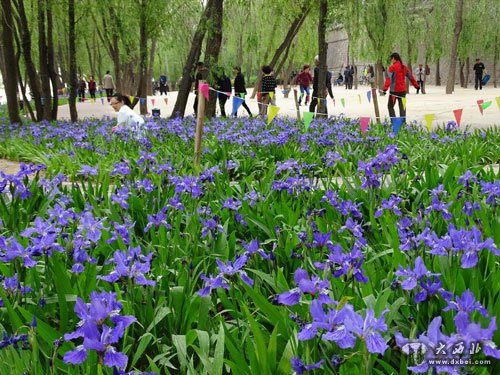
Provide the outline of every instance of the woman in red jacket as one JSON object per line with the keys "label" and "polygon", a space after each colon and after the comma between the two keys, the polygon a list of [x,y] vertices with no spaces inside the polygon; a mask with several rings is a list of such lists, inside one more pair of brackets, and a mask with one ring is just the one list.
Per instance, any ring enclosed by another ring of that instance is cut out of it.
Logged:
{"label": "woman in red jacket", "polygon": [[403,63],[399,54],[397,52],[390,55],[391,61],[391,66],[388,68],[386,81],[384,87],[384,95],[388,89],[390,93],[388,101],[388,109],[390,117],[392,118],[396,117],[394,107],[396,99],[398,100],[400,115],[400,117],[406,118],[405,105],[404,107],[402,99],[406,97],[406,78],[410,79],[411,83],[418,90],[420,87],[411,72]]}

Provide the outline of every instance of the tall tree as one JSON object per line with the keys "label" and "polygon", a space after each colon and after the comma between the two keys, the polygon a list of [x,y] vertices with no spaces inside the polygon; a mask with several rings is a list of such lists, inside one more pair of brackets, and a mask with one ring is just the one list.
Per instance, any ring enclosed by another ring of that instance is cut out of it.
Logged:
{"label": "tall tree", "polygon": [[451,47],[450,60],[450,65],[448,75],[448,79],[446,89],[446,94],[452,94],[454,90],[455,80],[455,75],[457,59],[457,48],[460,35],[462,28],[462,20],[463,8],[464,0],[457,0],[455,14],[455,25]]}
{"label": "tall tree", "polygon": [[[214,0],[210,9],[209,18],[207,29],[208,33],[207,38],[205,57],[204,63],[209,69],[209,74],[208,81],[211,87],[217,86],[217,83],[221,76],[223,70],[218,65],[219,55],[222,41],[223,17],[223,6],[224,0]],[[216,108],[216,99],[217,95],[214,91],[210,91],[210,99],[206,105],[206,115],[209,119],[215,116]]]}
{"label": "tall tree", "polygon": [[[320,99],[318,107],[318,117],[327,117],[326,109],[326,81],[327,67],[326,62],[328,46],[326,42],[326,26],[328,10],[328,0],[320,0],[319,7],[318,37],[319,57],[320,64],[319,64],[318,87],[318,95]],[[313,98],[310,100],[317,100],[317,98]]]}
{"label": "tall tree", "polygon": [[214,0],[208,0],[203,11],[198,24],[191,43],[191,48],[190,50],[183,68],[181,81],[179,86],[179,90],[176,102],[173,111],[173,116],[184,116],[185,109],[187,102],[188,96],[191,90],[192,80],[192,75],[196,63],[200,57],[202,44],[206,31],[206,27],[211,7],[213,6]]}
{"label": "tall tree", "polygon": [[10,0],[1,0],[2,8],[1,17],[2,15],[1,25],[2,49],[3,63],[4,69],[2,69],[3,78],[7,100],[7,104],[9,116],[11,123],[20,123],[21,121],[19,110],[17,92],[18,80],[17,63],[14,50],[14,27],[12,13],[12,9]]}
{"label": "tall tree", "polygon": [[68,35],[69,55],[69,101],[70,117],[73,122],[77,121],[78,117],[76,106],[77,80],[76,48],[75,41],[75,0],[68,0],[68,17],[69,31]]}

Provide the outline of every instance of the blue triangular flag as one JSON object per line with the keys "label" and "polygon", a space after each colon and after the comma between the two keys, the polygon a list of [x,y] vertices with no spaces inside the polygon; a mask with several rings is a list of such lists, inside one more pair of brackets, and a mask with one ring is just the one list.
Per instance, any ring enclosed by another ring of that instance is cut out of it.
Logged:
{"label": "blue triangular flag", "polygon": [[372,94],[371,90],[369,91],[367,91],[367,97],[370,104],[371,101],[371,96]]}
{"label": "blue triangular flag", "polygon": [[145,98],[141,98],[140,101],[141,101],[141,105],[144,105],[145,103]]}
{"label": "blue triangular flag", "polygon": [[235,116],[236,116],[238,110],[241,105],[244,101],[244,99],[239,97],[240,96],[234,95],[233,98],[233,108],[232,115]]}
{"label": "blue triangular flag", "polygon": [[405,118],[403,117],[394,117],[396,118],[392,118],[392,122],[393,130],[394,134],[397,135],[403,122]]}

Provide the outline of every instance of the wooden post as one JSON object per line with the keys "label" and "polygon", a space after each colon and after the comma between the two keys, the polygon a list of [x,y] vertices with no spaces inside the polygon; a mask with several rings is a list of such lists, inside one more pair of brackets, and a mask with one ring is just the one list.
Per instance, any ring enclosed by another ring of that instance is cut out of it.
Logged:
{"label": "wooden post", "polygon": [[371,90],[374,107],[376,118],[377,123],[380,123],[380,113],[379,109],[378,100],[377,94],[375,86],[375,82],[372,81],[371,84]]}
{"label": "wooden post", "polygon": [[300,111],[298,101],[298,96],[297,89],[294,88],[293,90],[294,92],[294,98],[296,107],[297,115],[297,120],[301,121]]}
{"label": "wooden post", "polygon": [[[198,95],[197,116],[197,120],[195,140],[195,156],[194,161],[196,167],[200,165],[202,142],[203,130],[204,119],[205,115],[205,98],[198,86]],[[200,84],[205,83],[204,81],[200,81]]]}

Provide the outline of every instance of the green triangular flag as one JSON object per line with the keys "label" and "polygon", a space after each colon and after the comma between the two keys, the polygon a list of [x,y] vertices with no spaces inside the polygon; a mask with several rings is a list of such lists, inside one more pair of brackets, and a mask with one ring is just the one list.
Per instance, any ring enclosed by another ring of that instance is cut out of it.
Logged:
{"label": "green triangular flag", "polygon": [[305,129],[308,130],[311,122],[314,116],[314,113],[312,112],[304,112],[303,115]]}
{"label": "green triangular flag", "polygon": [[488,101],[483,103],[482,102],[481,106],[483,109],[484,110],[488,108],[490,105],[491,107],[492,101]]}
{"label": "green triangular flag", "polygon": [[341,98],[341,103],[344,108],[345,108],[345,99],[343,98]]}

